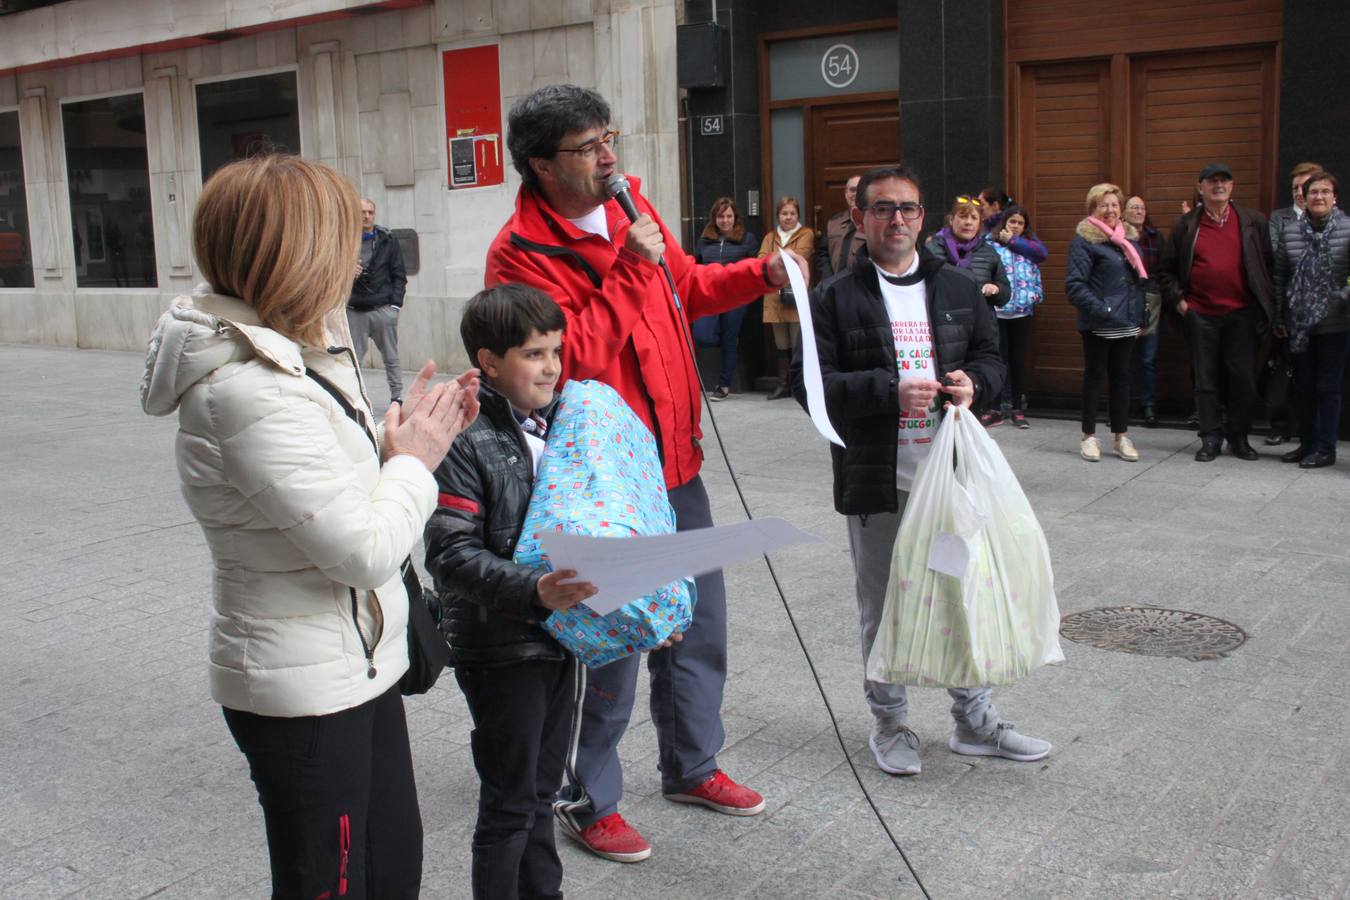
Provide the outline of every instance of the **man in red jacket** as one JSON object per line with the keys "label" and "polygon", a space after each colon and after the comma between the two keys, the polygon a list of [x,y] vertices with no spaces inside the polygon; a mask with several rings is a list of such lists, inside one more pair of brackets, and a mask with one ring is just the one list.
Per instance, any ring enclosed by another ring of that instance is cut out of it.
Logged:
{"label": "man in red jacket", "polygon": [[[490,245],[485,284],[526,283],[551,295],[567,316],[562,379],[597,379],[613,387],[655,434],[679,531],[712,526],[709,500],[701,478],[700,383],[690,348],[688,321],[732,309],[788,282],[781,256],[726,265],[699,265],[686,255],[632,179],[632,195],[640,216],[631,224],[617,202],[609,200],[604,182],[616,172],[618,132],[609,127],[609,105],[595,92],[568,84],[543,87],[515,103],[509,115],[507,144],[522,181],[514,213]],[[755,815],[765,808],[762,796],[727,777],[715,763],[725,737],[720,712],[727,668],[725,590],[721,572],[698,578],[695,620],[678,644],[649,655],[652,717],[657,730],[663,794],[675,802],[697,803],[729,815]],[[616,811],[622,795],[622,770],[616,749],[632,710],[640,657],[633,656],[589,672],[576,760],[554,812],[563,831],[602,858],[633,863],[650,857],[651,847]],[[679,295],[675,298],[658,262],[664,256]],[[786,250],[804,274],[806,263]]]}

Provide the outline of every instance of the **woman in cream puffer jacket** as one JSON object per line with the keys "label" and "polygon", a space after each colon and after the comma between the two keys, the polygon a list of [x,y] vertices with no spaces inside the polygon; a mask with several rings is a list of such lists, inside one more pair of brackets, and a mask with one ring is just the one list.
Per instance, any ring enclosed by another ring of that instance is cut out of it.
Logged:
{"label": "woman in cream puffer jacket", "polygon": [[[421,886],[422,832],[399,678],[406,672],[408,600],[399,569],[437,503],[437,488],[431,472],[477,412],[475,372],[433,387],[429,363],[377,432],[347,335],[343,310],[358,253],[359,203],[352,185],[330,168],[293,157],[272,154],[223,166],[203,187],[193,216],[193,254],[210,285],[175,301],[151,336],[141,394],[149,415],[178,413],[177,466],[186,503],[203,530],[213,563],[213,613],[210,629],[210,686],[236,744],[247,758],[267,827],[274,897],[416,898]],[[356,412],[353,420],[330,389]]]}

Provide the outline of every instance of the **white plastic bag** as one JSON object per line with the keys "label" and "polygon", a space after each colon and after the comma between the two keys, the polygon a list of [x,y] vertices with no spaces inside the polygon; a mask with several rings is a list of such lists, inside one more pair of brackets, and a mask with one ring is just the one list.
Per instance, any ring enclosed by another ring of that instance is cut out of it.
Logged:
{"label": "white plastic bag", "polygon": [[882,618],[865,671],[870,680],[918,686],[979,687],[1015,682],[1039,666],[1064,660],[1058,641],[1059,616],[1047,543],[1031,506],[998,447],[968,410],[952,409],[939,427],[927,457],[920,463],[898,533]]}

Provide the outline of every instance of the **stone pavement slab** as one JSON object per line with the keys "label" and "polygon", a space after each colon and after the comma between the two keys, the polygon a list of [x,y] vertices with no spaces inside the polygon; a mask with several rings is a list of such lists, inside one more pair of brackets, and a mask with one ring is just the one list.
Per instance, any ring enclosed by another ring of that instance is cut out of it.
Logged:
{"label": "stone pavement slab", "polygon": [[[774,565],[862,779],[934,897],[1344,897],[1350,884],[1350,720],[1343,709],[1350,635],[1350,463],[1311,473],[1278,463],[1274,449],[1252,464],[1224,456],[1209,465],[1193,463],[1194,435],[1172,430],[1132,431],[1142,462],[1080,461],[1075,423],[1034,418],[1030,430],[993,430],[1038,513],[1052,550],[1062,611],[1131,604],[1187,609],[1230,620],[1248,631],[1249,642],[1228,658],[1204,662],[1125,655],[1065,643],[1067,661],[996,692],[998,707],[1022,729],[1055,742],[1053,754],[1035,765],[958,757],[945,750],[948,699],[941,691],[915,691],[912,724],[923,739],[923,776],[897,780],[878,771],[870,759],[847,543],[842,519],[831,510],[828,452],[794,404],[737,394],[713,409],[754,514],[784,516],[825,538],[825,544],[775,556]],[[0,480],[0,559],[9,575],[0,603],[6,631],[0,671],[0,898],[266,896],[267,866],[262,824],[247,770],[207,692],[205,667],[209,564],[201,534],[180,498],[172,453],[175,421],[141,415],[135,396],[142,361],[135,355],[0,345],[1,425],[6,436]],[[635,867],[600,861],[561,838],[568,896],[631,898],[920,896],[852,777],[763,562],[729,568],[731,671],[724,710],[729,738],[720,763],[769,797],[763,816],[739,820],[662,800],[644,687],[623,746],[628,791],[622,811],[653,842],[653,859]],[[407,702],[426,836],[425,896],[466,898],[476,781],[468,751],[469,717],[450,677],[429,695]],[[705,474],[719,523],[744,516],[710,432]]]}

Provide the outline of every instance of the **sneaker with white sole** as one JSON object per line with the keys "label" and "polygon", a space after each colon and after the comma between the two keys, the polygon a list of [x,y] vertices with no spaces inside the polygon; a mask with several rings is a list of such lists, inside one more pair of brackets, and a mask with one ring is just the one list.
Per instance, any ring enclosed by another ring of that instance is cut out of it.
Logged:
{"label": "sneaker with white sole", "polygon": [[978,733],[957,722],[948,742],[949,749],[959,754],[971,756],[995,756],[1022,762],[1038,761],[1047,755],[1053,747],[1049,742],[1017,733],[1012,723],[1001,721],[986,734]]}
{"label": "sneaker with white sole", "polygon": [[719,768],[704,782],[684,792],[665,794],[665,798],[674,802],[702,805],[721,813],[736,816],[754,816],[765,809],[765,799],[757,792],[734,781]]}
{"label": "sneaker with white sole", "polygon": [[1114,454],[1123,460],[1133,462],[1139,461],[1140,457],[1136,449],[1127,435],[1122,434],[1116,437],[1114,444]]}
{"label": "sneaker with white sole", "polygon": [[1094,462],[1100,461],[1101,457],[1101,450],[1099,441],[1094,435],[1090,435],[1083,438],[1080,445],[1080,454],[1083,459],[1087,461]]}
{"label": "sneaker with white sole", "polygon": [[599,857],[616,862],[631,863],[643,861],[651,856],[652,850],[647,841],[616,812],[602,818],[582,829],[570,817],[559,812],[559,806],[554,804],[555,821],[562,832]]}
{"label": "sneaker with white sole", "polygon": [[904,725],[888,725],[878,721],[873,724],[868,744],[879,768],[889,774],[901,776],[911,776],[920,774],[921,768],[919,753],[920,741],[916,733]]}

